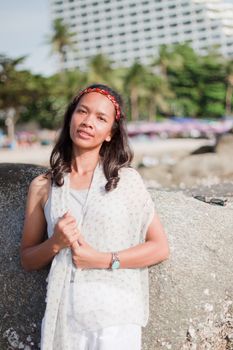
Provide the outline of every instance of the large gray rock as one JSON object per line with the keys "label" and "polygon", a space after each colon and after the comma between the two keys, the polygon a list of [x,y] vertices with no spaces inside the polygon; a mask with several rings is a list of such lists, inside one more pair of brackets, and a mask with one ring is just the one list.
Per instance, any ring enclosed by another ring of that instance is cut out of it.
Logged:
{"label": "large gray rock", "polygon": [[181,350],[192,349],[203,350],[209,349],[214,350],[233,349],[233,276],[232,272],[233,260],[233,242],[232,238],[233,216],[232,203],[225,207],[211,205],[186,196],[180,192],[171,192],[157,191],[152,193],[159,214],[169,237],[171,253],[170,259],[150,269],[150,301],[151,305],[150,322],[144,333],[144,350],[170,349]]}
{"label": "large gray rock", "polygon": [[233,165],[232,158],[233,138],[233,134],[229,134],[221,136],[217,144],[216,149],[216,153],[207,153],[203,154],[189,155],[185,157],[174,165],[171,170],[172,174],[172,181],[178,184],[182,183],[189,187],[195,185],[211,182],[212,183],[227,181],[233,181]]}
{"label": "large gray rock", "polygon": [[[144,178],[153,182],[155,187],[174,187],[189,188],[194,186],[219,184],[223,182],[229,182],[233,181],[233,164],[232,160],[233,138],[233,134],[228,134],[221,136],[216,146],[214,153],[201,153],[199,148],[191,153],[191,154],[186,151],[182,157],[178,153],[175,157],[173,152],[169,152],[164,158],[165,162],[159,161],[157,165],[138,168]],[[202,145],[201,149],[207,149],[211,147],[208,140],[206,140],[206,146]]]}
{"label": "large gray rock", "polygon": [[221,136],[217,145],[216,149],[218,154],[227,155],[232,153],[233,141],[233,130],[231,133],[227,133],[227,134]]}
{"label": "large gray rock", "polygon": [[40,332],[40,324],[44,310],[45,281],[47,274],[46,268],[44,271],[27,273],[22,270],[19,257],[19,248],[24,217],[25,201],[29,183],[37,175],[45,171],[45,168],[34,166],[19,164],[0,164],[0,296],[1,300],[0,307],[0,349],[38,349],[38,345]]}
{"label": "large gray rock", "polygon": [[[169,260],[150,268],[150,318],[148,326],[143,331],[143,350],[156,350],[165,349],[184,350],[188,349],[197,350],[212,350],[233,349],[233,279],[232,275],[233,257],[232,229],[233,225],[232,206],[218,207],[197,200],[188,196],[181,192],[152,191],[152,195],[168,236],[171,252]],[[28,273],[22,271],[19,260],[19,245],[24,215],[25,198],[28,185],[32,178],[45,169],[39,167],[22,165],[2,164],[0,168],[0,219],[1,223],[0,234],[1,247],[0,254],[0,274],[1,278],[0,289],[1,296],[0,313],[0,349],[38,349],[40,329],[40,322],[44,312],[45,280],[48,271]]]}

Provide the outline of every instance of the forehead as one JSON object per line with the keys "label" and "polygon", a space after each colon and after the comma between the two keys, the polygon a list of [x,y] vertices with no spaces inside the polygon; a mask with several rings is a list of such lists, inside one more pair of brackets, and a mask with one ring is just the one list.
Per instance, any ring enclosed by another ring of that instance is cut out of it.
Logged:
{"label": "forehead", "polygon": [[98,110],[98,112],[101,112],[115,115],[115,108],[113,104],[107,97],[100,93],[96,92],[89,92],[91,93],[87,93],[82,96],[79,102],[79,105],[82,104],[90,108]]}

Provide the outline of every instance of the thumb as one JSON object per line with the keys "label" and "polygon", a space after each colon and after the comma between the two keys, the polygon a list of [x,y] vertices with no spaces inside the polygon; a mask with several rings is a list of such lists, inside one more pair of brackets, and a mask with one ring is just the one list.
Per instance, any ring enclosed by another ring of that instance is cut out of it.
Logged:
{"label": "thumb", "polygon": [[63,218],[65,218],[72,215],[71,214],[70,210],[69,209],[68,211],[63,214]]}
{"label": "thumb", "polygon": [[81,235],[83,234],[79,234],[78,239],[79,246],[80,245],[84,245],[85,244],[85,240],[83,236]]}

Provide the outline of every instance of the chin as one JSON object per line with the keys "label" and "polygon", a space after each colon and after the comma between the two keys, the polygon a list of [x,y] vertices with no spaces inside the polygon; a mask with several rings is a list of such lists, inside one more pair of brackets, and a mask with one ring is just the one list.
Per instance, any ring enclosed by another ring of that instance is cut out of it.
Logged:
{"label": "chin", "polygon": [[79,141],[75,140],[77,141],[73,142],[73,147],[78,149],[79,150],[97,150],[99,151],[102,145],[103,144],[95,144],[82,141],[84,140]]}

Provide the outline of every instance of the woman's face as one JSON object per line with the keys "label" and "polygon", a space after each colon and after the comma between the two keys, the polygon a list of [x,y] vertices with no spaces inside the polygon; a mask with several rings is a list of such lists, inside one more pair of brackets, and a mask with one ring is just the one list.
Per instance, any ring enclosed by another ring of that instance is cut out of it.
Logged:
{"label": "woman's face", "polygon": [[110,142],[111,138],[111,132],[112,128],[115,118],[115,108],[111,101],[105,96],[99,93],[95,92],[91,92],[83,95],[80,100],[75,110],[72,115],[71,119],[70,128],[70,136],[74,146],[76,146],[80,149],[99,149],[104,141]]}

